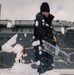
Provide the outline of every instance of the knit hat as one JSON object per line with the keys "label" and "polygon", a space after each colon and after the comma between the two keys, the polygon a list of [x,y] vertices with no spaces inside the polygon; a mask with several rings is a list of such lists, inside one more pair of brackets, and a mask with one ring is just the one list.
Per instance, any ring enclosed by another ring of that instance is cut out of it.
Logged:
{"label": "knit hat", "polygon": [[50,12],[50,10],[49,6],[47,2],[43,2],[40,8],[40,12]]}

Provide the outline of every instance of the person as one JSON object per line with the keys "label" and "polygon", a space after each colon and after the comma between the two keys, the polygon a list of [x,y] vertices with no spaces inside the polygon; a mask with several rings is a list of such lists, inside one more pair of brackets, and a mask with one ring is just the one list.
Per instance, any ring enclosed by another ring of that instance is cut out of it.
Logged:
{"label": "person", "polygon": [[35,46],[34,48],[35,54],[34,55],[34,59],[37,63],[38,59],[40,61],[40,65],[39,65],[37,70],[39,73],[40,74],[45,72],[49,70],[52,70],[53,68],[52,63],[53,65],[53,56],[52,56],[49,54],[43,51],[42,52],[40,55],[39,50],[39,46],[41,46],[42,44],[42,40],[45,40],[53,44],[54,45],[56,45],[52,42],[53,38],[53,35],[52,22],[54,18],[55,17],[51,14],[50,13],[50,8],[48,3],[47,2],[43,2],[40,7],[40,12],[37,13],[34,26],[34,33],[35,41],[38,40],[40,41],[40,45],[38,46]]}

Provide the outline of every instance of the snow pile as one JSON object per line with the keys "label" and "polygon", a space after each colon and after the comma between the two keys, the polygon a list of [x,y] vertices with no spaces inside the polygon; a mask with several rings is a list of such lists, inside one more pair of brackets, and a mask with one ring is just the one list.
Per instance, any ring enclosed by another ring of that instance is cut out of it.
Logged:
{"label": "snow pile", "polygon": [[14,36],[3,45],[2,45],[1,49],[2,47],[2,51],[9,52],[7,53],[13,52],[13,48],[12,45],[16,43],[16,39],[18,36],[18,34],[15,34]]}
{"label": "snow pile", "polygon": [[32,46],[36,46],[40,45],[40,41],[38,39],[36,42],[35,40],[32,44]]}
{"label": "snow pile", "polygon": [[10,71],[6,69],[2,71],[0,71],[0,75],[17,75],[15,74],[10,72]]}
{"label": "snow pile", "polygon": [[16,44],[13,48],[13,52],[17,55],[16,56],[15,60],[18,64],[19,60],[22,62],[22,57],[23,53],[22,52],[23,48],[20,44]]}
{"label": "snow pile", "polygon": [[[17,43],[16,45],[15,42],[16,44],[16,40],[18,36],[18,34],[15,34],[13,37],[2,46],[2,51],[9,52],[7,53],[14,52],[16,55],[15,61],[18,63],[20,59],[22,63],[23,59],[22,61],[23,52],[22,54],[23,46]],[[14,45],[15,43],[15,46],[14,47],[11,45]]]}
{"label": "snow pile", "polygon": [[9,45],[12,45],[16,43],[16,40],[18,36],[18,34],[15,34],[11,39],[7,41],[8,46]]}
{"label": "snow pile", "polygon": [[[31,64],[27,64],[17,63],[19,64],[15,63],[13,67],[10,69],[6,69],[2,70],[4,69],[0,70],[0,75],[38,75],[40,74],[36,72],[38,71],[37,70],[32,68],[31,69]],[[60,73],[54,70],[50,70],[52,71],[48,71],[42,74],[39,75],[59,75],[60,75]]]}
{"label": "snow pile", "polygon": [[12,38],[3,45],[2,46],[1,48],[3,49],[1,50],[9,53],[14,51],[13,50],[12,45],[16,43],[16,39],[18,36],[16,33]]}
{"label": "snow pile", "polygon": [[53,70],[49,71],[48,71],[43,74],[40,75],[60,75],[60,73],[58,72],[56,72]]}
{"label": "snow pile", "polygon": [[23,48],[20,44],[16,44],[13,48],[13,52],[16,53],[21,53],[21,52]]}
{"label": "snow pile", "polygon": [[37,61],[36,64],[37,65],[39,66],[40,65],[40,61]]}
{"label": "snow pile", "polygon": [[0,71],[0,75],[40,75],[38,74],[36,69],[32,69],[31,66],[31,64],[25,64],[19,63],[15,63],[13,67],[10,69],[8,69]]}
{"label": "snow pile", "polygon": [[36,69],[32,69],[31,66],[31,64],[27,64],[17,63],[19,64],[15,63],[11,70],[11,72],[17,73],[17,75],[38,75],[37,70]]}
{"label": "snow pile", "polygon": [[4,44],[2,47],[2,51],[9,53],[11,53],[13,50],[12,46],[7,45],[9,44]]}
{"label": "snow pile", "polygon": [[[32,64],[26,64],[18,63],[14,63],[14,66],[10,69],[6,69],[2,70],[4,69],[0,70],[0,75],[38,75],[40,74],[36,72],[38,71],[37,70],[32,68],[31,65]],[[60,73],[54,70],[50,70],[52,71],[48,71],[42,74],[39,75],[61,75],[60,74]]]}

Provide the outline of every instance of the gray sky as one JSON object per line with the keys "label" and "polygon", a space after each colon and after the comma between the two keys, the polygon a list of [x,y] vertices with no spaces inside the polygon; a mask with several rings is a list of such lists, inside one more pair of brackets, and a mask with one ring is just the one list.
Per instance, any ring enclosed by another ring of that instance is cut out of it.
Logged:
{"label": "gray sky", "polygon": [[40,11],[40,6],[42,2],[48,2],[49,3],[51,12],[55,17],[54,19],[57,19],[70,21],[74,21],[74,0],[0,0],[0,4],[2,4],[1,17],[1,19],[5,19],[16,20],[31,20],[35,19],[35,15]]}

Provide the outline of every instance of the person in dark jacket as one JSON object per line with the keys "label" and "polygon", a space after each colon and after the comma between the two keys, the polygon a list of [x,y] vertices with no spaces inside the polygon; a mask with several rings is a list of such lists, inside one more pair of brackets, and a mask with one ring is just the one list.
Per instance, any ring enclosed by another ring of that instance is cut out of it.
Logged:
{"label": "person in dark jacket", "polygon": [[[53,39],[53,34],[52,29],[53,31],[52,26],[52,22],[54,18],[55,17],[51,14],[50,13],[50,8],[48,3],[47,2],[43,2],[40,8],[40,12],[36,15],[36,18],[34,26],[34,31],[35,41],[38,40],[40,41],[40,47],[42,44],[42,40],[45,40],[53,44],[54,46],[55,44],[51,42]],[[49,54],[45,52],[41,51],[43,52],[40,54],[39,53],[39,46],[36,46],[35,48],[34,46],[35,52],[34,60],[36,61],[40,60],[40,65],[39,65],[37,70],[40,74],[45,72],[49,70],[52,70],[53,68],[52,63],[53,65],[53,57]]]}

